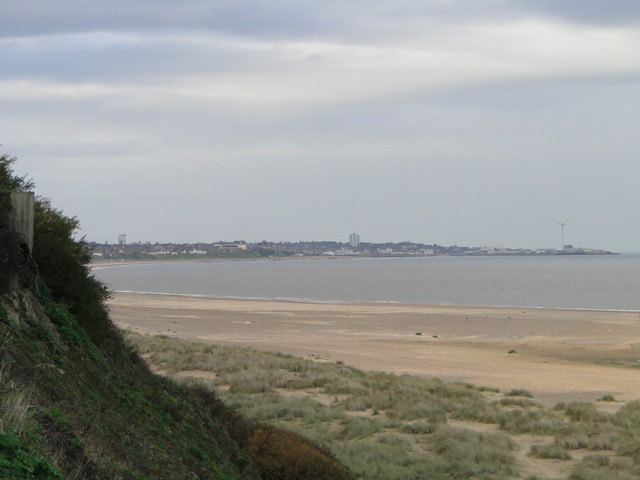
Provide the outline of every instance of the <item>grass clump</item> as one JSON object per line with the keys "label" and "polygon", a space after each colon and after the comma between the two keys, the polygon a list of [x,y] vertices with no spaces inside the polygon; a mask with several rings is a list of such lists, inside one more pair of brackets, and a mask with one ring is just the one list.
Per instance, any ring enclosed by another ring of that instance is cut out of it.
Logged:
{"label": "grass clump", "polygon": [[632,480],[640,478],[640,466],[636,463],[623,458],[619,458],[602,455],[589,455],[582,459],[570,475],[567,480]]}
{"label": "grass clump", "polygon": [[441,473],[451,475],[455,478],[470,478],[479,476],[489,478],[499,478],[503,476],[512,476],[519,475],[515,458],[511,452],[517,448],[510,436],[500,433],[494,433],[484,434],[467,430],[445,427],[440,429],[434,434],[433,445],[434,452],[448,461],[446,466],[440,466]]}
{"label": "grass clump", "polygon": [[428,422],[420,421],[416,422],[406,423],[402,423],[399,430],[402,433],[413,435],[427,435],[433,433],[437,427],[433,424]]}
{"label": "grass clump", "polygon": [[498,388],[486,386],[481,386],[476,389],[481,392],[500,393],[500,389]]}
{"label": "grass clump", "polygon": [[614,395],[610,394],[605,394],[604,396],[597,400],[604,402],[616,402],[617,400]]}
{"label": "grass clump", "polygon": [[499,402],[500,405],[504,407],[513,407],[528,408],[535,407],[540,408],[542,405],[539,403],[529,399],[525,398],[502,398]]}
{"label": "grass clump", "polygon": [[568,451],[558,444],[554,443],[555,444],[541,446],[537,445],[532,446],[529,455],[537,458],[544,459],[571,460],[572,458]]}
{"label": "grass clump", "polygon": [[533,398],[533,396],[528,390],[522,389],[514,389],[505,394],[505,396],[510,397],[520,397]]}
{"label": "grass clump", "polygon": [[594,404],[583,402],[573,402],[568,405],[567,406],[565,411],[567,416],[574,422],[604,422],[608,420],[608,416],[606,414],[599,412]]}

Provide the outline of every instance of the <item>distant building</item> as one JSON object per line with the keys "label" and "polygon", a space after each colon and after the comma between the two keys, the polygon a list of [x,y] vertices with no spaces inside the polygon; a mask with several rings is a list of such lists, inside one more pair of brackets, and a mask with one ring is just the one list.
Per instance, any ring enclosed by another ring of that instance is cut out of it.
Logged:
{"label": "distant building", "polygon": [[351,247],[356,248],[358,247],[360,242],[359,236],[360,235],[356,233],[352,233],[349,237],[349,243]]}
{"label": "distant building", "polygon": [[121,246],[126,246],[126,234],[121,234],[123,235],[118,235],[118,245]]}

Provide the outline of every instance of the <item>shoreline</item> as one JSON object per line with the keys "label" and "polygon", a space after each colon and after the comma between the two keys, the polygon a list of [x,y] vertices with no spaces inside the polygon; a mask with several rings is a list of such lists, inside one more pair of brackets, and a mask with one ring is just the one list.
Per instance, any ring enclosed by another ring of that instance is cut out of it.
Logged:
{"label": "shoreline", "polygon": [[539,310],[563,310],[574,311],[597,312],[640,313],[640,309],[617,309],[577,307],[555,307],[535,306],[513,305],[493,305],[471,304],[424,303],[418,303],[395,301],[351,301],[329,300],[321,300],[294,298],[240,297],[220,297],[201,294],[191,294],[121,290],[113,290],[112,293],[117,294],[152,295],[191,298],[199,298],[215,300],[257,301],[312,304],[327,305],[410,305],[444,307],[469,308],[505,308]]}
{"label": "shoreline", "polygon": [[292,255],[288,256],[266,257],[249,258],[245,257],[231,258],[214,257],[194,258],[161,259],[119,260],[100,260],[92,261],[88,264],[89,268],[111,266],[117,266],[160,263],[164,264],[171,263],[198,263],[217,262],[254,261],[286,261],[297,260],[301,261],[312,260],[346,260],[369,259],[417,258],[435,258],[444,257],[469,258],[526,257],[572,256],[612,256],[631,255],[640,255],[640,252],[606,252],[602,253],[583,253],[561,254],[503,254],[481,255],[402,255],[380,256],[328,255],[308,255],[300,256]]}
{"label": "shoreline", "polygon": [[[640,313],[634,312],[516,307],[497,307],[384,303],[317,303],[275,300],[252,300],[175,295],[115,292],[108,303],[113,321],[122,328],[141,333],[160,334],[187,340],[248,347],[294,355],[319,361],[342,361],[357,368],[432,377],[498,388],[505,391],[515,388],[527,388],[543,405],[552,406],[561,401],[594,401],[608,393],[623,401],[640,400],[640,385],[637,381],[640,358]],[[622,403],[615,403],[609,408],[618,408]]]}

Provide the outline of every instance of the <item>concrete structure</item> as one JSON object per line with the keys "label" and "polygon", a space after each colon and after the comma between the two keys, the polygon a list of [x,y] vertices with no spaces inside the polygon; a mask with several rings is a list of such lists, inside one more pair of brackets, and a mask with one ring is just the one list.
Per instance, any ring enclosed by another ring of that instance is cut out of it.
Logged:
{"label": "concrete structure", "polygon": [[360,242],[359,238],[359,234],[355,233],[351,233],[349,237],[349,243],[351,247],[356,248],[358,247]]}
{"label": "concrete structure", "polygon": [[33,192],[11,192],[12,215],[16,232],[22,236],[29,249],[32,250],[34,242],[34,222],[35,196]]}

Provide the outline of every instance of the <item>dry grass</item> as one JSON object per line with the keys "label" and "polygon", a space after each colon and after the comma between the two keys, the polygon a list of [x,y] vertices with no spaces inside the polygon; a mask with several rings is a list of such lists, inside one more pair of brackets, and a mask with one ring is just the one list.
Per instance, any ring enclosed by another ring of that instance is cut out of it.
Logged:
{"label": "dry grass", "polygon": [[[600,413],[592,403],[560,404],[552,409],[546,409],[532,399],[529,391],[517,389],[499,397],[497,389],[382,372],[366,372],[338,363],[330,363],[237,347],[228,347],[129,333],[127,337],[155,369],[170,372],[185,382],[200,381],[215,389],[224,400],[251,418],[289,429],[328,446],[341,462],[363,479],[448,478],[560,478],[554,462],[562,459],[571,480],[608,478],[617,479],[635,478],[640,460],[640,402],[630,403],[613,415]],[[551,444],[539,445],[519,453],[519,439],[527,435],[544,435],[556,440]],[[571,460],[573,451],[602,452],[580,460],[582,454]],[[203,380],[195,380],[192,375],[180,375],[195,371],[210,372]],[[496,401],[488,400],[482,392],[491,392]],[[466,422],[473,422],[474,429],[460,428]],[[527,462],[517,460],[528,452],[530,456]],[[535,469],[522,469],[525,464],[535,464]],[[456,428],[449,425],[448,419],[455,419]],[[613,461],[609,456],[615,453],[619,456]],[[485,430],[476,426],[488,425]]]}

